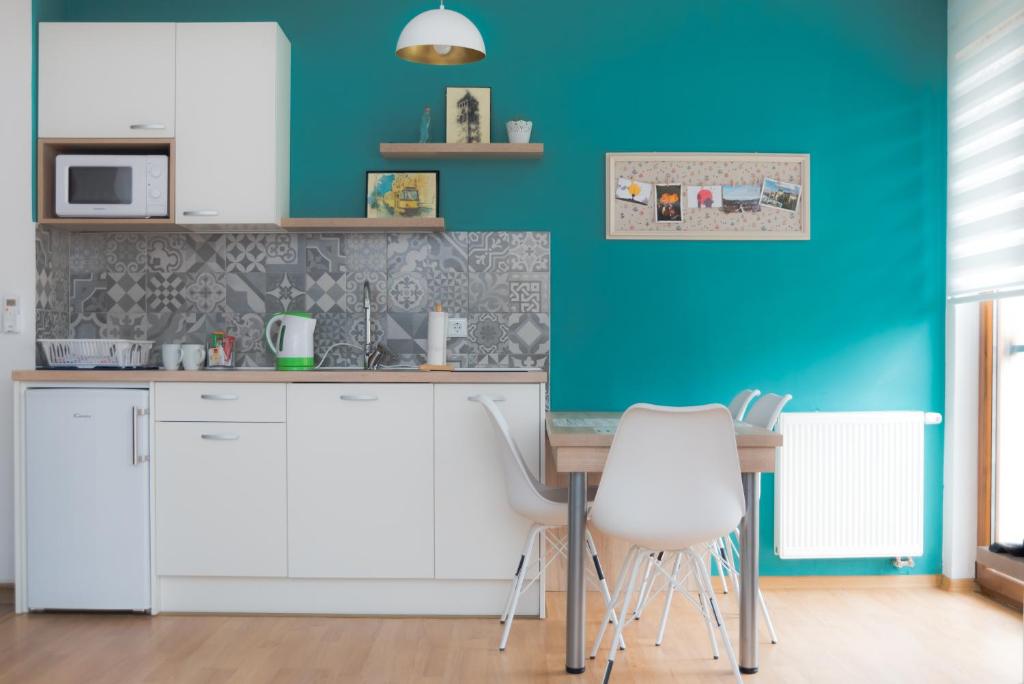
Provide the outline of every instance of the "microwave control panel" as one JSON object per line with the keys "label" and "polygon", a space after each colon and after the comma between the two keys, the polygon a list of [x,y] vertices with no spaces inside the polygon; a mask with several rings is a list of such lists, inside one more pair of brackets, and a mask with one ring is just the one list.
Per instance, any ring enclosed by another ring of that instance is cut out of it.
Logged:
{"label": "microwave control panel", "polygon": [[168,172],[168,157],[164,155],[149,155],[146,160],[147,172],[147,186],[146,213],[147,217],[168,217],[168,189],[169,185]]}

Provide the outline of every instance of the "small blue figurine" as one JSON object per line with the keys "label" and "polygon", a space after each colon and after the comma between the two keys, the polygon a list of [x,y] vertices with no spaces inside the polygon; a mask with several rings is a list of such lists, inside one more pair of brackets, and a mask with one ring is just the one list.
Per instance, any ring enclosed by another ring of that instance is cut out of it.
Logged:
{"label": "small blue figurine", "polygon": [[425,107],[421,118],[420,129],[419,143],[429,143],[430,137],[431,111],[429,106]]}

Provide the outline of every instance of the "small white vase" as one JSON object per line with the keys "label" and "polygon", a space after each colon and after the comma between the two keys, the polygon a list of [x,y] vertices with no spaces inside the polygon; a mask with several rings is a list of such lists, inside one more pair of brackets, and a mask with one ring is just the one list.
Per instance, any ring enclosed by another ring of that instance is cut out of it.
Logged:
{"label": "small white vase", "polygon": [[529,143],[532,131],[532,121],[518,120],[513,121],[508,121],[506,125],[508,137],[510,143],[522,144]]}

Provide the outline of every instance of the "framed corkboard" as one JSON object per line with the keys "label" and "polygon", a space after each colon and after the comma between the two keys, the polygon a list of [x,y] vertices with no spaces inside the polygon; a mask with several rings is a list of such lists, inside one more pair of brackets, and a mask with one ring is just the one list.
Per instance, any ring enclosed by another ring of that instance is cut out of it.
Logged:
{"label": "framed corkboard", "polygon": [[747,240],[810,240],[810,154],[657,153],[607,153],[606,158],[606,238],[612,239]]}

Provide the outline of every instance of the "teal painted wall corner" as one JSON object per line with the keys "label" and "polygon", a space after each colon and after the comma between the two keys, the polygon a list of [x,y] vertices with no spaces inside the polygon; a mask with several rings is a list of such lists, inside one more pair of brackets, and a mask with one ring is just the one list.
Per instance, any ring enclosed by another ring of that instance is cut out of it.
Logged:
{"label": "teal painted wall corner", "polygon": [[[292,43],[292,215],[361,215],[363,171],[378,168],[441,168],[445,215],[451,230],[546,229],[552,234],[552,408],[619,410],[638,400],[679,405],[727,400],[742,387],[793,393],[792,410],[943,410],[946,153],[946,5],[944,0],[798,0],[683,3],[653,0],[624,13],[621,3],[467,2],[459,8],[476,22],[487,42],[488,59],[465,67],[441,68],[410,64],[393,57],[400,28],[426,4],[411,0],[377,3],[257,0],[80,0],[37,3],[42,20],[279,21]],[[604,234],[603,154],[611,151],[803,152],[812,154],[812,240],[802,243],[605,241]],[[446,85],[487,85],[493,89],[493,137],[504,141],[504,121],[519,114],[534,120],[534,137],[547,145],[543,160],[386,162],[376,152],[379,141],[415,140],[423,105],[441,113]],[[895,572],[886,559],[783,561],[773,555],[773,478],[764,478],[762,571],[766,574],[870,574]],[[941,563],[942,430],[929,427],[926,440],[925,551],[913,573],[938,573]]]}

